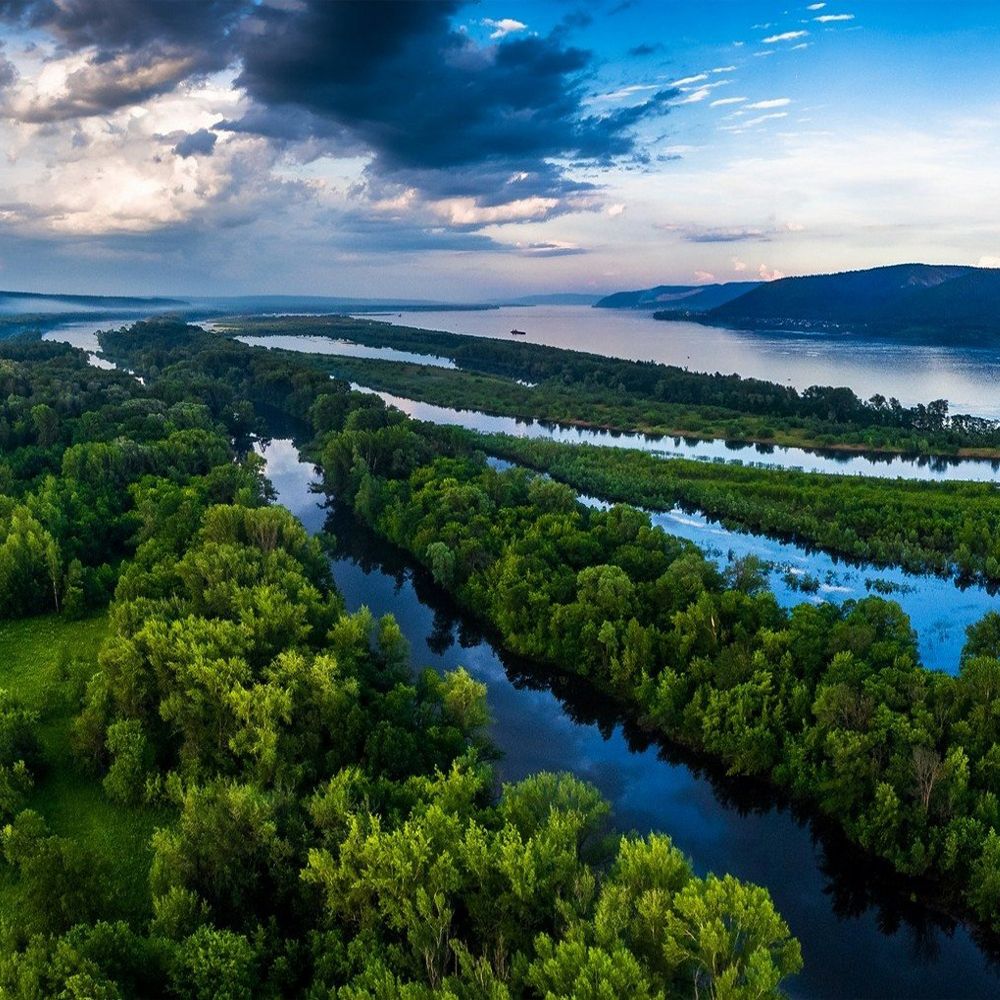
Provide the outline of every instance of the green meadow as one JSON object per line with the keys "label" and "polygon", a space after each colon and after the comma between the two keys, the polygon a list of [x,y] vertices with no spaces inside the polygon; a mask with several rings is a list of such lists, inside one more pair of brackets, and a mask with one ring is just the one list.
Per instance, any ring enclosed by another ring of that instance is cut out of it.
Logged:
{"label": "green meadow", "polygon": [[[112,896],[123,918],[143,918],[150,910],[148,876],[152,830],[169,820],[169,812],[163,809],[135,808],[115,804],[104,793],[98,776],[85,771],[71,749],[71,727],[85,683],[97,668],[97,653],[108,628],[107,615],[102,615],[76,622],[52,615],[0,622],[0,685],[39,715],[38,734],[46,764],[26,805],[43,816],[53,833],[71,838],[94,853],[113,881]],[[18,891],[11,867],[0,868],[0,919],[7,921],[17,918]]]}

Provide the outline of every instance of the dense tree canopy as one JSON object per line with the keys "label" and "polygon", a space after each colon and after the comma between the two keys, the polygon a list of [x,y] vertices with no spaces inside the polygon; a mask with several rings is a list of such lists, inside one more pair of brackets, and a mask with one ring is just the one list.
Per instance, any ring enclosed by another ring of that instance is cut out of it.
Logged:
{"label": "dense tree canopy", "polygon": [[[149,912],[127,915],[114,897],[111,866],[81,839],[66,835],[33,805],[32,788],[53,761],[40,750],[39,718],[11,694],[0,694],[0,993],[7,997],[267,997],[408,998],[602,997],[773,997],[801,964],[800,949],[765,891],[725,875],[700,877],[664,834],[635,839],[612,834],[608,806],[593,788],[568,775],[540,774],[513,785],[497,784],[484,687],[465,672],[413,671],[405,640],[393,618],[345,612],[320,545],[288,511],[270,504],[257,461],[237,458],[266,406],[336,435],[328,444],[345,483],[408,475],[415,461],[433,462],[435,445],[371,402],[318,375],[224,342],[201,354],[201,336],[156,323],[138,334],[146,386],[117,374],[97,375],[90,410],[57,403],[57,387],[92,377],[65,352],[41,351],[39,385],[32,360],[16,361],[21,392],[32,403],[9,462],[9,491],[0,496],[0,566],[15,615],[50,607],[79,613],[113,587],[106,638],[86,673],[67,676],[57,695],[72,703],[73,783],[89,781],[124,820],[146,810],[162,818],[145,857],[149,883]],[[442,575],[457,575],[494,557],[452,528],[441,534]],[[439,494],[459,524],[477,525],[492,509],[475,483]],[[590,573],[593,597],[608,609],[636,588],[622,569]],[[573,508],[561,486],[515,484],[558,518]]]}

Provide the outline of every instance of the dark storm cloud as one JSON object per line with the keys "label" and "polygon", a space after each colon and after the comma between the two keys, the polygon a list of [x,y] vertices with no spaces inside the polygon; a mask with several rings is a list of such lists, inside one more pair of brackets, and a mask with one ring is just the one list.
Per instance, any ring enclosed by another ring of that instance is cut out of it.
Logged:
{"label": "dark storm cloud", "polygon": [[[573,179],[569,169],[620,163],[637,167],[648,159],[634,135],[643,121],[666,114],[677,91],[666,88],[639,104],[602,112],[586,101],[595,66],[592,54],[569,41],[573,30],[589,23],[586,10],[570,11],[547,36],[524,32],[485,41],[473,6],[464,1],[356,0],[0,0],[0,22],[48,34],[57,55],[84,54],[59,93],[33,94],[29,87],[16,94],[16,117],[52,128],[74,118],[105,114],[171,91],[184,81],[231,66],[238,69],[236,84],[247,96],[239,117],[190,134],[164,137],[178,156],[211,156],[219,129],[265,137],[274,153],[287,146],[299,161],[321,155],[364,157],[369,161],[353,194],[381,218],[384,207],[401,199],[423,223],[407,240],[445,245],[444,231],[470,236],[481,226],[519,220],[541,221],[570,210],[597,206],[596,184]],[[465,7],[470,9],[468,30],[458,22]],[[491,244],[464,239],[463,246]],[[6,66],[0,54],[0,86]]]}
{"label": "dark storm cloud", "polygon": [[181,157],[200,156],[210,156],[214,149],[217,138],[216,134],[206,129],[199,129],[198,131],[184,135],[173,148],[173,152]]}
{"label": "dark storm cloud", "polygon": [[0,0],[0,20],[46,31],[52,35],[70,52],[94,46],[103,53],[141,50],[151,45],[174,46],[197,51],[201,61],[217,67],[225,65],[232,53],[219,45],[249,6],[247,0],[198,0],[194,3],[175,0],[25,0]]}
{"label": "dark storm cloud", "polygon": [[550,164],[553,159],[606,163],[635,151],[631,129],[645,117],[665,113],[673,91],[663,91],[641,105],[598,116],[585,111],[583,83],[591,65],[591,53],[564,43],[562,33],[504,39],[495,45],[480,46],[451,24],[460,3],[342,3],[314,0],[293,9],[260,8],[244,25],[243,68],[238,81],[258,107],[244,118],[224,127],[259,131],[277,138],[327,137],[336,144],[352,144],[374,155],[368,176],[374,186],[392,184],[415,188],[433,197],[473,196],[481,205],[512,200],[504,189],[517,177],[524,186],[519,196],[561,197],[580,188]]}
{"label": "dark storm cloud", "polygon": [[236,55],[234,29],[249,8],[248,0],[199,0],[190,3],[171,0],[39,0],[0,0],[0,22],[43,31],[54,39],[61,54],[93,50],[85,66],[69,75],[65,94],[54,100],[38,101],[22,109],[19,116],[25,121],[44,122],[106,113],[172,89],[189,77],[220,70],[232,62]]}

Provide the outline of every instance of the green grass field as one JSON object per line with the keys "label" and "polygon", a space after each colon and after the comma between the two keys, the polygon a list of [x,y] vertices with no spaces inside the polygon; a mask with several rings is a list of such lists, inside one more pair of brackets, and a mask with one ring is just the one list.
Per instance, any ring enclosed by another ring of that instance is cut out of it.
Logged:
{"label": "green grass field", "polygon": [[[97,669],[97,653],[107,629],[107,618],[103,615],[82,621],[70,621],[53,615],[0,623],[0,685],[40,715],[39,735],[46,763],[46,771],[30,796],[29,807],[43,815],[54,833],[74,839],[104,860],[113,882],[114,916],[142,919],[150,910],[148,875],[150,856],[149,844],[152,830],[170,820],[169,811],[122,807],[106,799],[99,780],[83,771],[73,757],[69,737],[83,682]],[[0,872],[0,917],[16,921],[18,890],[8,871]]]}

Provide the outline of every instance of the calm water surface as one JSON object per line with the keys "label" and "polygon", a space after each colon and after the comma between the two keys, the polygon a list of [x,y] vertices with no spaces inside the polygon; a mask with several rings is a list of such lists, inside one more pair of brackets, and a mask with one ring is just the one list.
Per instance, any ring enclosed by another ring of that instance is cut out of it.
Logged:
{"label": "calm water surface", "polygon": [[248,345],[267,348],[368,359],[378,359],[452,369],[457,367],[451,359],[387,348],[377,348],[323,336],[299,335],[286,335],[264,336],[243,335],[232,338]]}
{"label": "calm water surface", "polygon": [[479,312],[408,312],[376,317],[394,324],[509,340],[511,328],[525,330],[525,341],[634,360],[650,360],[707,372],[735,373],[790,385],[800,390],[812,385],[847,385],[864,399],[876,393],[897,397],[905,406],[946,397],[953,411],[1000,418],[1000,350],[993,348],[960,348],[868,342],[853,338],[814,334],[783,335],[716,328],[688,322],[653,321],[651,313],[563,306],[559,307],[511,307]]}
{"label": "calm water surface", "polygon": [[[500,768],[504,780],[516,780],[541,769],[570,771],[596,784],[613,805],[618,828],[640,832],[664,830],[691,856],[698,871],[727,872],[766,885],[803,947],[805,970],[789,987],[792,995],[806,997],[993,997],[1000,994],[1000,972],[988,953],[979,948],[965,928],[940,919],[908,901],[891,877],[866,862],[834,836],[822,835],[763,790],[730,782],[615,721],[607,706],[572,681],[564,682],[504,658],[422,573],[353,520],[341,514],[331,525],[340,542],[332,564],[335,579],[351,610],[366,604],[375,614],[394,613],[411,644],[415,663],[448,670],[462,664],[488,688],[495,741],[505,755]],[[698,542],[721,562],[752,551],[775,564],[770,580],[783,604],[803,599],[784,579],[807,574],[822,580],[816,599],[862,596],[866,578],[886,579],[913,589],[895,596],[911,615],[926,663],[947,669],[955,663],[964,624],[981,616],[992,600],[978,587],[961,593],[944,580],[836,564],[831,558],[757,536],[728,531],[700,517],[677,510],[653,516],[666,530]],[[280,500],[314,532],[323,528],[328,516],[309,487],[316,477],[289,440],[275,440],[262,450]],[[664,325],[642,316],[610,314],[620,330],[634,330],[632,353],[616,345],[622,356],[644,357],[642,338],[659,339]],[[95,355],[97,325],[80,323],[45,336],[67,341]],[[566,310],[502,310],[502,326],[509,330],[512,313],[520,313],[518,325],[539,336],[531,318]],[[449,325],[420,314],[399,321],[445,330]],[[486,322],[498,314],[441,314],[455,327],[457,318]],[[607,337],[607,327],[594,344],[549,342],[595,350]],[[571,310],[587,317],[604,318],[604,310]],[[881,386],[872,389],[910,401],[902,392]],[[919,390],[911,401],[946,394]],[[847,380],[810,377],[801,384]],[[699,335],[725,333],[694,326]],[[974,388],[976,378],[955,381]],[[743,369],[743,374],[775,375]],[[492,335],[484,325],[478,335]]]}
{"label": "calm water surface", "polygon": [[730,462],[762,468],[778,468],[830,474],[943,481],[1000,481],[1000,462],[993,460],[868,455],[859,453],[823,452],[794,448],[632,433],[593,430],[541,421],[491,415],[480,411],[455,409],[410,399],[352,383],[354,389],[379,395],[384,401],[416,419],[489,433],[502,433],[517,437],[544,439],[573,444],[587,443],[600,446],[639,450],[667,457],[677,457],[708,461]]}
{"label": "calm water surface", "polygon": [[136,320],[127,320],[120,323],[112,322],[95,323],[91,321],[65,324],[42,335],[42,340],[67,343],[85,352],[90,364],[100,368],[111,369],[117,367],[114,363],[100,356],[100,347],[97,336],[98,331],[118,328],[123,325],[129,325]]}
{"label": "calm water surface", "polygon": [[[615,721],[607,706],[587,693],[579,682],[563,682],[505,658],[423,573],[353,520],[340,514],[330,520],[339,542],[332,565],[336,581],[351,611],[365,604],[376,614],[393,613],[410,642],[415,665],[449,669],[462,665],[487,686],[493,719],[493,738],[505,755],[500,767],[504,780],[515,780],[542,769],[570,771],[595,784],[613,805],[618,828],[642,833],[664,830],[691,857],[698,871],[728,872],[767,886],[803,947],[805,971],[789,985],[792,996],[833,998],[856,997],[995,997],[1000,991],[998,970],[962,927],[936,921],[930,913],[906,901],[891,881],[835,838],[823,836],[764,791],[724,780]],[[268,473],[283,502],[313,531],[323,528],[327,515],[308,486],[316,477],[312,467],[300,462],[291,441],[275,441],[263,449]]]}

